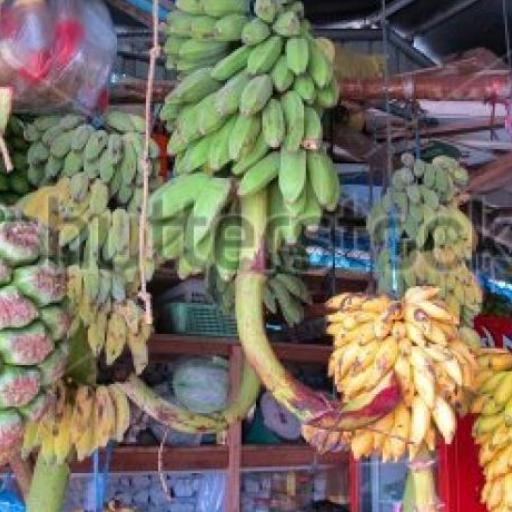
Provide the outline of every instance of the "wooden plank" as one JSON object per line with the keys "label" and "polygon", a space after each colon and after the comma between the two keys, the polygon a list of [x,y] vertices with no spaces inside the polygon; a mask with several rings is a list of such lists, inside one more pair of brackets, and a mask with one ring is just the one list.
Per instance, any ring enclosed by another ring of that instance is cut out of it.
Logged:
{"label": "wooden plank", "polygon": [[[210,338],[169,334],[158,334],[153,335],[149,343],[149,351],[152,360],[164,361],[169,359],[169,356],[182,355],[208,356],[217,355],[226,357],[230,355],[233,348],[239,346],[238,340],[227,338]],[[293,362],[316,363],[327,363],[333,348],[329,345],[279,343],[272,344],[276,354],[281,360]]]}
{"label": "wooden plank", "polygon": [[[342,453],[320,455],[315,456],[315,451],[307,445],[246,445],[242,447],[241,468],[245,470],[268,468],[288,468],[309,467],[314,464],[325,466],[348,464],[348,453]],[[204,445],[192,447],[166,447],[163,453],[163,466],[165,471],[193,471],[222,470],[228,468],[228,447],[219,445]],[[133,472],[158,472],[158,446],[147,447],[137,446],[120,446],[113,450],[111,468],[112,473]],[[81,463],[72,463],[72,472],[77,473],[89,473],[93,471],[92,459],[87,459]]]}
{"label": "wooden plank", "polygon": [[280,445],[276,446],[258,445],[247,445],[243,447],[242,456],[242,467],[254,469],[258,468],[293,467],[309,467],[312,465],[329,465],[348,464],[349,457],[347,453],[331,453],[323,455],[319,455],[310,446],[305,445]]}
{"label": "wooden plank", "polygon": [[[228,454],[228,466],[226,476],[227,481],[226,485],[225,508],[226,512],[240,512],[241,484],[242,430],[242,421],[237,421],[229,427],[227,438]],[[229,377],[231,393],[231,400],[236,400],[240,387],[243,362],[243,354],[240,346],[234,346],[231,352]]]}
{"label": "wooden plank", "polygon": [[[221,470],[227,468],[228,460],[228,450],[227,446],[206,445],[190,447],[166,447],[163,452],[163,468],[167,471]],[[122,446],[116,448],[112,453],[111,471],[115,473],[130,472],[158,472],[158,447]],[[72,470],[76,473],[87,473],[92,472],[92,460],[88,459],[82,462],[72,464]]]}

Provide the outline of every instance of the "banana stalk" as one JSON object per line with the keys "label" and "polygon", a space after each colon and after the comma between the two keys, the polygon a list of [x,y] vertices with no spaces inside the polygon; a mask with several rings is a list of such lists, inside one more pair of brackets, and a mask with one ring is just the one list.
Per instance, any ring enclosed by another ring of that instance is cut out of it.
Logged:
{"label": "banana stalk", "polygon": [[328,430],[351,431],[371,423],[386,415],[394,409],[400,400],[399,388],[395,379],[392,384],[375,395],[363,397],[342,407],[336,402],[331,402],[322,395],[313,391],[299,382],[286,371],[276,356],[266,336],[263,305],[263,297],[265,286],[265,233],[267,221],[267,193],[264,191],[241,198],[241,216],[247,228],[246,244],[241,249],[240,259],[241,263],[236,282],[236,314],[239,337],[246,357],[267,389],[274,395],[275,399],[295,415],[303,423]]}
{"label": "banana stalk", "polygon": [[231,424],[244,418],[255,403],[260,391],[260,382],[252,368],[246,362],[243,369],[242,379],[238,396],[224,411],[210,415],[204,415],[192,413],[180,407],[165,401],[154,392],[140,379],[136,375],[132,375],[125,383],[119,384],[128,397],[144,412],[160,423],[180,432],[187,433],[212,433],[224,431]]}
{"label": "banana stalk", "polygon": [[63,504],[68,481],[70,474],[70,467],[66,464],[48,464],[44,461],[42,456],[38,456],[30,489],[26,505],[27,512],[60,512],[63,508]]}
{"label": "banana stalk", "polygon": [[438,499],[435,486],[435,481],[432,463],[432,455],[424,448],[410,465],[409,473],[407,478],[406,487],[404,495],[403,508],[404,512],[436,512],[438,509]]}
{"label": "banana stalk", "polygon": [[412,473],[410,470],[407,475],[404,492],[402,503],[402,512],[415,512],[415,495],[414,482],[412,478]]}

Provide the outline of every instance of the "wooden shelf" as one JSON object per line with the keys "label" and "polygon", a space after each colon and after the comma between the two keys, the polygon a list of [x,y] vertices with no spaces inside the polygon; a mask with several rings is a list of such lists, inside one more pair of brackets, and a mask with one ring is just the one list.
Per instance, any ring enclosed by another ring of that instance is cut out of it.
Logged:
{"label": "wooden shelf", "polygon": [[[370,274],[362,272],[350,271],[340,269],[336,269],[336,279],[344,281],[368,281],[370,278]],[[176,271],[173,267],[165,266],[157,270],[154,276],[154,280],[179,281]],[[331,270],[330,268],[319,267],[317,268],[312,268],[305,271],[302,274],[304,278],[319,279],[325,278],[330,274]]]}
{"label": "wooden shelf", "polygon": [[[328,454],[315,457],[315,451],[306,445],[247,445],[242,448],[241,469],[288,468],[308,467],[314,464],[329,466],[339,465],[348,463],[348,453]],[[204,445],[193,447],[168,447],[164,449],[162,458],[164,471],[192,471],[225,470],[228,465],[228,446]],[[132,472],[158,472],[158,447],[122,446],[115,449],[112,455],[111,466],[111,471],[115,473]],[[74,463],[72,467],[73,473],[88,473],[92,471],[92,461],[88,459],[80,463]]]}
{"label": "wooden shelf", "polygon": [[[163,361],[174,355],[215,356],[229,356],[233,346],[239,346],[238,339],[212,337],[212,338],[167,334],[158,334],[152,336],[149,345],[149,350],[151,361]],[[298,344],[290,343],[273,343],[272,345],[277,355],[281,360],[293,362],[314,363],[327,363],[332,351],[332,347],[328,345]]]}

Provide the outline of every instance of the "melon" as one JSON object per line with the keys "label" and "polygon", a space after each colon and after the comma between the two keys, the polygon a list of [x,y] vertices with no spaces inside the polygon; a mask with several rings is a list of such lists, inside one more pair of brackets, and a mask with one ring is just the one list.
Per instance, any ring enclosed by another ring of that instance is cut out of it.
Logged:
{"label": "melon", "polygon": [[172,388],[175,396],[182,406],[195,413],[208,414],[217,412],[225,408],[228,402],[229,388],[229,374],[227,361],[221,358],[190,358],[180,362],[177,366],[172,379]]}

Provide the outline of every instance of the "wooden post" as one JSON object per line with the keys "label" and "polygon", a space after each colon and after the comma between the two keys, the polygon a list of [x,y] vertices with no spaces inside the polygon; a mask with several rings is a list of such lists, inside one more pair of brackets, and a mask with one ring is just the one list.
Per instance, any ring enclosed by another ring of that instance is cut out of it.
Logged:
{"label": "wooden post", "polygon": [[[226,480],[225,512],[240,512],[241,478],[242,435],[242,422],[236,422],[229,427],[227,438],[227,444],[229,452]],[[243,354],[240,346],[233,346],[231,351],[230,364],[230,387],[232,399],[234,399],[239,390],[243,361]]]}

